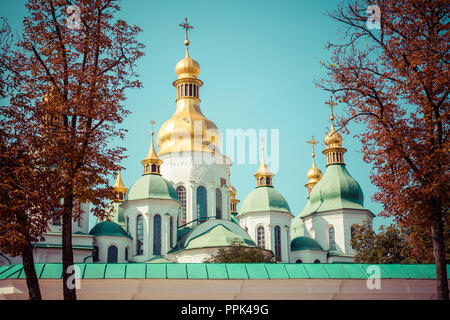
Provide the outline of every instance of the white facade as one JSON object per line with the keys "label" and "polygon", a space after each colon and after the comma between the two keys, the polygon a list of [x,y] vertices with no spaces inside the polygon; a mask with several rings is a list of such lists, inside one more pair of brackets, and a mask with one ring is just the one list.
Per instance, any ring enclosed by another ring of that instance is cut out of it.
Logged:
{"label": "white facade", "polygon": [[[158,199],[144,199],[138,200],[125,201],[122,206],[124,212],[125,226],[126,230],[133,238],[131,255],[133,261],[141,262],[149,260],[155,255],[154,248],[154,220],[156,215],[159,215],[161,219],[161,253],[156,255],[166,256],[169,251],[176,245],[177,238],[176,225],[176,221],[180,204],[176,201],[172,200]],[[137,219],[141,214],[143,217],[143,253],[138,255],[137,248]],[[172,231],[171,229],[170,218],[172,218]]]}
{"label": "white facade", "polygon": [[[313,214],[304,218],[304,222],[305,236],[308,236],[317,241],[322,248],[331,252],[337,255],[348,256],[352,256],[355,254],[355,250],[351,246],[351,228],[355,225],[361,225],[366,221],[372,219],[373,215],[367,210],[340,209],[332,211]],[[330,232],[330,228],[334,228],[334,239],[335,247],[332,246],[333,241],[330,242],[330,233],[332,237],[333,232]],[[349,260],[344,258],[345,261]]]}
{"label": "white facade", "polygon": [[263,212],[259,212],[245,213],[238,216],[241,227],[244,228],[256,244],[259,245],[258,240],[258,227],[264,227],[264,244],[262,248],[270,250],[275,253],[275,227],[279,225],[281,233],[281,261],[286,263],[290,262],[290,233],[289,229],[290,225],[290,221],[293,217],[291,213],[286,212],[270,211]]}
{"label": "white facade", "polygon": [[[216,216],[216,190],[220,190],[222,200],[220,204],[222,219],[227,220],[231,220],[230,211],[230,192],[228,187],[229,181],[229,168],[230,164],[225,163],[227,158],[219,154],[217,157],[207,152],[184,152],[180,153],[173,153],[159,156],[164,161],[161,166],[161,174],[164,178],[172,183],[176,189],[181,186],[186,187],[186,224],[197,219],[197,189],[201,186],[206,187],[207,197],[207,217],[212,218]],[[188,227],[195,227],[197,223],[190,223]]]}
{"label": "white facade", "polygon": [[125,263],[130,261],[131,255],[131,249],[134,242],[130,239],[125,237],[111,236],[99,236],[94,238],[94,245],[97,249],[98,258],[98,262],[104,263],[108,263],[108,254],[110,247],[114,246],[117,250],[117,263]]}

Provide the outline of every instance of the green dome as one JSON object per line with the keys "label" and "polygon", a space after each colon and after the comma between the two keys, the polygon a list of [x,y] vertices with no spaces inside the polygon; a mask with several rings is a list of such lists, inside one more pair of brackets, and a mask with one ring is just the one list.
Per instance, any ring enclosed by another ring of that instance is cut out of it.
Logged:
{"label": "green dome", "polygon": [[256,245],[244,229],[233,222],[227,220],[217,219],[209,220],[199,225],[193,230],[185,235],[177,244],[177,246],[173,251],[178,251],[188,249],[196,249],[208,247],[216,247],[231,246],[235,242],[239,242],[245,246],[256,247]]}
{"label": "green dome", "polygon": [[89,234],[95,236],[109,236],[126,237],[130,239],[132,239],[132,237],[128,234],[126,232],[121,226],[114,222],[110,221],[104,221],[97,224],[90,230]]}
{"label": "green dome", "polygon": [[363,209],[364,196],[361,188],[357,181],[349,174],[344,165],[338,164],[333,164],[328,166],[326,172],[322,178],[312,190],[308,204],[300,215],[303,217],[315,212],[319,212],[342,209]]}
{"label": "green dome", "polygon": [[313,188],[310,195],[310,198],[302,212],[293,219],[291,223],[291,239],[304,235],[303,218],[310,215],[310,214],[343,209],[351,209],[366,210],[363,206],[364,196],[361,188],[357,181],[350,175],[346,169],[345,165],[339,164],[332,164],[328,166],[326,171],[322,178]]}
{"label": "green dome", "polygon": [[136,200],[153,198],[158,199],[165,199],[174,200],[178,201],[178,197],[175,189],[172,184],[163,178],[159,175],[155,174],[144,174],[131,186],[124,200]]}
{"label": "green dome", "polygon": [[318,250],[323,251],[322,247],[313,239],[305,236],[301,236],[297,237],[291,241],[291,251],[308,250]]}
{"label": "green dome", "polygon": [[290,209],[288,204],[284,197],[274,188],[271,186],[261,186],[252,191],[244,200],[240,210],[239,215],[249,212],[270,211],[276,211],[289,212],[290,214]]}

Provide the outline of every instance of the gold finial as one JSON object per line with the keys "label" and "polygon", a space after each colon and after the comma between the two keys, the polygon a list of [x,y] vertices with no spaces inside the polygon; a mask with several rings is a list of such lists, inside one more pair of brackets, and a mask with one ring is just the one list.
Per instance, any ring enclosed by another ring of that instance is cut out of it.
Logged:
{"label": "gold finial", "polygon": [[325,102],[325,104],[327,104],[330,106],[331,112],[330,118],[331,122],[331,126],[333,130],[334,128],[334,121],[333,106],[337,105],[338,104],[334,102],[332,98],[332,96],[330,96],[330,100],[329,102]]}
{"label": "gold finial", "polygon": [[256,173],[254,175],[257,181],[257,187],[262,186],[272,186],[272,177],[275,175],[270,171],[265,162],[264,155],[264,140],[262,137],[261,142],[262,140],[261,153],[261,161],[260,166]]}
{"label": "gold finial", "polygon": [[117,194],[117,200],[119,201],[123,201],[128,190],[124,185],[121,176],[121,165],[119,165],[117,178],[113,187],[115,190]]}
{"label": "gold finial", "polygon": [[330,101],[325,103],[330,105],[331,113],[330,119],[331,121],[331,128],[329,133],[325,137],[325,143],[327,147],[323,152],[327,158],[327,166],[331,164],[344,164],[344,154],[347,150],[341,146],[343,141],[341,134],[335,130],[334,125],[334,121],[333,106],[337,105],[337,103],[333,102],[332,96],[330,96]]}
{"label": "gold finial", "polygon": [[151,123],[152,129],[151,134],[153,139],[154,131],[154,127],[155,121],[152,120]]}
{"label": "gold finial", "polygon": [[188,56],[188,47],[190,43],[190,41],[188,39],[188,30],[193,28],[194,27],[187,22],[187,18],[185,18],[185,22],[183,24],[179,24],[179,26],[185,29],[185,34],[186,38],[184,43],[186,46],[186,52]]}
{"label": "gold finial", "polygon": [[318,141],[314,140],[314,136],[312,136],[312,139],[306,142],[312,145],[312,155],[314,161],[315,156],[314,145],[319,143]]}
{"label": "gold finial", "polygon": [[322,172],[316,167],[315,160],[315,154],[314,145],[320,143],[314,139],[314,136],[312,136],[312,139],[306,142],[312,145],[312,155],[313,161],[312,166],[308,171],[307,173],[308,183],[305,185],[308,191],[308,197],[309,199],[312,190],[315,185],[319,182],[322,177]]}
{"label": "gold finial", "polygon": [[151,121],[152,128],[151,135],[151,144],[150,149],[146,157],[140,162],[143,164],[144,168],[144,174],[150,174],[148,173],[156,174],[160,174],[160,165],[161,165],[163,161],[159,159],[154,147],[154,130],[153,125],[156,123],[153,121]]}

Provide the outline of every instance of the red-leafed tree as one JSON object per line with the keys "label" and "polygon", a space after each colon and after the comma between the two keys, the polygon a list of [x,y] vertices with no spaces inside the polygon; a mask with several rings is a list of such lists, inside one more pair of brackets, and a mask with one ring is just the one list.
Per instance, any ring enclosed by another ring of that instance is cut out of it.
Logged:
{"label": "red-leafed tree", "polygon": [[[142,87],[135,70],[136,62],[143,54],[144,45],[135,39],[141,29],[117,18],[120,8],[116,0],[84,0],[74,1],[52,0],[29,0],[27,4],[28,14],[24,20],[24,30],[15,54],[19,55],[18,63],[10,73],[18,79],[15,92],[11,97],[10,110],[19,111],[9,115],[11,121],[16,120],[26,128],[27,139],[32,143],[30,147],[38,158],[45,162],[57,175],[54,188],[60,193],[56,196],[61,200],[61,210],[53,212],[53,217],[62,219],[62,237],[63,287],[64,299],[76,299],[76,289],[71,282],[75,271],[72,267],[74,263],[72,248],[72,223],[80,218],[81,210],[75,203],[91,203],[94,214],[103,218],[109,214],[105,210],[107,203],[106,199],[113,199],[115,195],[112,188],[108,186],[109,179],[117,169],[125,148],[111,147],[110,142],[115,139],[123,139],[125,130],[118,127],[129,112],[124,107],[126,89]],[[25,119],[14,119],[15,114],[26,114]]]}
{"label": "red-leafed tree", "polygon": [[331,60],[323,64],[329,76],[326,80],[318,81],[317,85],[334,94],[344,108],[340,124],[344,131],[350,120],[362,123],[368,129],[359,136],[363,146],[364,160],[373,164],[372,182],[381,190],[373,197],[384,205],[382,215],[394,217],[403,227],[410,225],[426,226],[429,231],[433,245],[438,284],[437,291],[439,299],[449,299],[445,255],[444,224],[448,223],[450,170],[449,165],[449,78],[449,2],[442,0],[425,1],[381,0],[372,2],[364,1],[354,1],[340,5],[330,16],[344,27],[343,40],[327,45],[332,52]]}
{"label": "red-leafed tree", "polygon": [[[43,240],[43,234],[47,229],[54,209],[58,204],[53,181],[58,177],[50,170],[44,159],[39,157],[30,147],[32,137],[31,128],[25,125],[26,115],[17,110],[1,106],[0,111],[0,252],[14,257],[21,256],[23,263],[30,300],[41,300],[41,295],[37,275],[35,270],[32,243]],[[0,99],[7,99],[12,93],[17,82],[9,71],[13,69],[13,65],[20,63],[20,57],[13,54],[11,47],[13,43],[10,28],[5,19],[1,19],[0,24]]]}

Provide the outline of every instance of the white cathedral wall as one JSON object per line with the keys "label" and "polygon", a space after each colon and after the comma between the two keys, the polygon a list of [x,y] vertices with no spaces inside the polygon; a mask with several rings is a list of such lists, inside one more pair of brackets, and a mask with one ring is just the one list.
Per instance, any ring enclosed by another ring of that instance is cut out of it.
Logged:
{"label": "white cathedral wall", "polygon": [[354,255],[355,251],[351,247],[351,227],[354,225],[361,225],[366,220],[372,220],[372,214],[367,210],[358,210],[344,209],[342,210],[330,211],[312,215],[304,219],[305,235],[315,239],[321,246],[325,250],[329,250],[329,228],[333,225],[335,232],[336,253],[346,255]]}
{"label": "white cathedral wall", "polygon": [[265,244],[264,248],[274,252],[275,248],[274,230],[275,226],[279,225],[281,229],[281,254],[282,262],[288,263],[290,260],[290,233],[289,228],[291,219],[293,218],[292,214],[284,212],[265,211],[265,212],[246,213],[239,216],[239,221],[242,228],[247,231],[247,232],[255,243],[258,244],[257,237],[257,228],[260,226],[264,226]]}
{"label": "white cathedral wall", "polygon": [[313,263],[317,260],[321,263],[327,263],[327,251],[309,250],[301,250],[299,251],[291,251],[291,263],[297,263],[298,260],[301,260],[301,263]]}
{"label": "white cathedral wall", "polygon": [[107,236],[99,236],[94,238],[94,245],[98,247],[98,252],[99,262],[103,263],[107,263],[108,259],[108,248],[111,246],[116,246],[118,250],[118,258],[117,263],[124,263],[128,261],[125,258],[125,251],[128,246],[128,258],[130,261],[131,255],[131,250],[133,242],[131,239],[125,237]]}
{"label": "white cathedral wall", "polygon": [[[121,206],[124,210],[124,215],[125,223],[129,218],[128,232],[133,237],[133,241],[131,253],[130,253],[134,261],[141,262],[149,260],[153,255],[153,226],[154,216],[158,213],[161,217],[161,255],[166,257],[168,252],[176,245],[177,236],[176,227],[176,223],[178,214],[179,202],[173,200],[161,199],[146,199],[142,200],[137,200],[127,201]],[[144,217],[143,234],[144,232],[143,247],[143,255],[136,255],[136,247],[137,241],[136,236],[137,218],[141,213]],[[170,216],[173,220],[172,247],[170,247]]]}
{"label": "white cathedral wall", "polygon": [[[161,155],[160,159],[164,161],[161,167],[161,175],[167,180],[173,183],[176,189],[181,185],[186,188],[186,221],[188,222],[197,219],[196,205],[197,199],[197,188],[201,186],[205,187],[207,192],[207,216],[212,217],[216,216],[216,188],[220,189],[222,194],[222,219],[227,220],[231,220],[230,211],[230,193],[229,188],[221,185],[221,178],[225,179],[227,187],[229,184],[229,164],[224,163],[223,156],[217,157],[219,163],[214,163],[215,158],[208,152],[185,152],[181,153],[176,153]],[[195,228],[197,224],[194,223],[187,226]]]}

